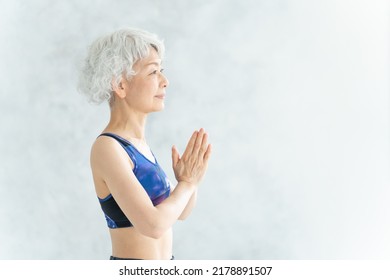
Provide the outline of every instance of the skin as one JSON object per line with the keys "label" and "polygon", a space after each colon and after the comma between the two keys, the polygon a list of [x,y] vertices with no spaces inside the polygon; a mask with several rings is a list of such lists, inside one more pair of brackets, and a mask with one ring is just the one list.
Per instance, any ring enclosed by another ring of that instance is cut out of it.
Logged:
{"label": "skin", "polygon": [[[197,191],[200,182],[206,171],[211,152],[211,146],[208,142],[208,136],[203,128],[198,131],[194,131],[188,142],[184,152],[181,156],[175,146],[172,147],[172,166],[178,184],[172,188],[170,196],[157,206],[153,205],[146,192],[133,173],[134,165],[129,156],[116,140],[103,136],[97,138],[91,149],[91,167],[97,196],[103,198],[111,193],[122,210],[134,226],[125,228],[109,229],[112,243],[112,255],[121,258],[156,259],[170,259],[172,255],[172,226],[176,221],[185,219],[191,212],[196,203]],[[114,88],[114,98],[110,105],[111,111],[110,120],[103,132],[109,132],[117,134],[133,143],[139,151],[152,161],[155,161],[145,139],[145,127],[148,114],[160,111],[164,109],[165,90],[169,84],[161,69],[161,60],[155,50],[151,47],[149,56],[135,63],[133,67],[137,74],[128,81],[124,77],[118,86]]]}

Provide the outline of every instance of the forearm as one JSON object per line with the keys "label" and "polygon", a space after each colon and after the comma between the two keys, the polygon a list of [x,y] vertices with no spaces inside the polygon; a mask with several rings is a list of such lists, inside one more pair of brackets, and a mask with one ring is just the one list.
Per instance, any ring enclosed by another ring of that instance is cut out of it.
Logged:
{"label": "forearm", "polygon": [[196,185],[190,184],[186,182],[179,182],[170,196],[161,203],[155,207],[155,213],[152,226],[155,228],[156,234],[158,236],[162,234],[174,224],[178,219],[180,215],[181,215],[191,199],[196,189]]}
{"label": "forearm", "polygon": [[178,219],[181,220],[185,220],[191,213],[196,204],[197,200],[197,194],[198,190],[196,189],[192,195],[190,199],[185,208],[181,214]]}

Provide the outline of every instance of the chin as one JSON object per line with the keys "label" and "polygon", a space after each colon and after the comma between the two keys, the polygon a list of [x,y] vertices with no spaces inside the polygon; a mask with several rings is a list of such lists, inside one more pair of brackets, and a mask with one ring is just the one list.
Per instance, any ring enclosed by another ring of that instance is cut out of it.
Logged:
{"label": "chin", "polygon": [[157,106],[153,108],[152,112],[159,112],[164,110],[165,106],[164,104],[159,105],[161,106]]}

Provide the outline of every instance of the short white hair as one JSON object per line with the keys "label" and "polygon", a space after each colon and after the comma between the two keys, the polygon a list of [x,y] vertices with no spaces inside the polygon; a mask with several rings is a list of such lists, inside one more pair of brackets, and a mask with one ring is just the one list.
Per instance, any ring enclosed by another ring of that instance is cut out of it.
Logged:
{"label": "short white hair", "polygon": [[86,95],[91,103],[100,104],[105,101],[110,102],[113,97],[113,87],[118,86],[124,75],[129,81],[134,74],[133,65],[139,60],[148,57],[151,46],[156,50],[160,58],[163,59],[165,49],[163,42],[156,35],[143,30],[131,28],[125,28],[101,37],[94,41],[89,48],[87,56],[81,70],[78,87],[80,92]]}

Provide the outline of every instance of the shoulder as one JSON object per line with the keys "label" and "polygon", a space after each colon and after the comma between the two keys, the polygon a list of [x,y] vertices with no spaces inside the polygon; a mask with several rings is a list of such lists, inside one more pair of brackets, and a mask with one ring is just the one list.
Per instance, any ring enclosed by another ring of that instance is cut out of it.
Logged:
{"label": "shoulder", "polygon": [[96,139],[91,148],[91,160],[98,159],[106,158],[109,157],[114,156],[119,153],[120,144],[114,139],[109,137],[101,136]]}
{"label": "shoulder", "polygon": [[130,158],[124,149],[118,141],[113,138],[105,136],[101,136],[96,139],[91,148],[90,159],[91,167],[94,169],[104,168],[121,165],[125,165],[130,164],[132,169],[133,164]]}

